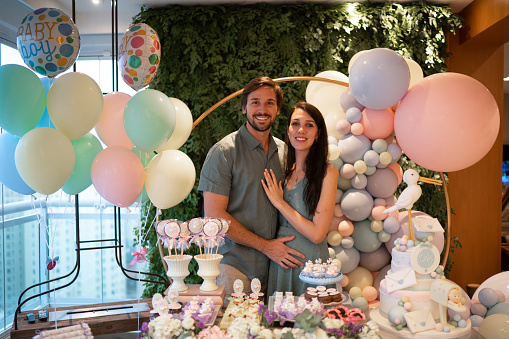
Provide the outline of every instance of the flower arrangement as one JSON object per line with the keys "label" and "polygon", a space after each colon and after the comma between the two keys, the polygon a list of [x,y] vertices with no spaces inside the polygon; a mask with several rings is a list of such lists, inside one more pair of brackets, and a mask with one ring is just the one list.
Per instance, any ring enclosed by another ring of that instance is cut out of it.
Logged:
{"label": "flower arrangement", "polygon": [[[261,323],[255,319],[241,318],[235,318],[225,332],[216,326],[204,328],[203,323],[198,319],[187,317],[182,320],[176,319],[169,315],[163,315],[148,323],[143,323],[138,336],[139,339],[182,339],[187,338],[210,339],[305,339],[313,338],[320,339],[345,338],[378,338],[378,328],[374,322],[370,321],[363,323],[365,319],[364,314],[356,309],[348,310],[345,317],[335,318],[323,317],[313,314],[308,308],[295,317],[295,328],[286,327],[280,328],[274,328],[274,324],[278,317],[277,313],[260,304],[258,313],[263,317]],[[337,312],[342,314],[344,310]]]}

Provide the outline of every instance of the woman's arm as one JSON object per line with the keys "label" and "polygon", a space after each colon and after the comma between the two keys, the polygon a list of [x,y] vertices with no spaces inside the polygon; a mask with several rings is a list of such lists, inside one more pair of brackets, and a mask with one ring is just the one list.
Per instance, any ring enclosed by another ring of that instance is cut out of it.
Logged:
{"label": "woman's arm", "polygon": [[334,166],[329,164],[327,167],[327,172],[323,182],[319,201],[312,221],[304,217],[288,204],[283,198],[283,190],[281,182],[277,183],[274,173],[266,171],[265,176],[266,184],[262,179],[262,185],[268,197],[272,203],[297,231],[303,235],[313,243],[318,244],[324,240],[328,232],[328,229],[333,217],[339,172]]}

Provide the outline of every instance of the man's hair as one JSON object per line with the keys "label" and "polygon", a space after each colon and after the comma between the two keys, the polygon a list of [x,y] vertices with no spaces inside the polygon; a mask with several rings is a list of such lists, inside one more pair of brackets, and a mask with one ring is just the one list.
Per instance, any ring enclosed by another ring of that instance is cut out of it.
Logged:
{"label": "man's hair", "polygon": [[252,92],[264,86],[272,88],[275,92],[277,101],[277,105],[278,109],[281,109],[283,102],[283,92],[279,85],[270,78],[268,77],[258,77],[250,80],[243,90],[241,100],[241,107],[244,108],[247,106],[248,95]]}

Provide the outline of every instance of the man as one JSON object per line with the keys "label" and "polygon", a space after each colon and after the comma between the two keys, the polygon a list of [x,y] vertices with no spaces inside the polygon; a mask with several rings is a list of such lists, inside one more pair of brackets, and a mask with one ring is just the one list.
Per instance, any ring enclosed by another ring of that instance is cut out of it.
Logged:
{"label": "man", "polygon": [[242,111],[248,121],[238,131],[229,134],[210,149],[202,168],[198,190],[203,192],[205,216],[222,218],[232,221],[224,244],[219,250],[223,257],[220,267],[221,273],[216,282],[225,285],[226,297],[230,296],[233,290],[233,282],[237,279],[243,280],[245,293],[250,292],[250,281],[255,278],[260,279],[264,293],[268,276],[269,261],[273,260],[284,268],[296,268],[304,264],[296,257],[305,258],[302,254],[284,244],[288,241],[293,240],[294,236],[275,239],[278,213],[267,197],[261,184],[265,169],[272,169],[279,181],[284,179],[282,164],[284,153],[284,142],[270,135],[271,126],[280,112],[283,100],[283,93],[278,84],[268,77],[259,77],[251,80],[243,90],[241,101]]}

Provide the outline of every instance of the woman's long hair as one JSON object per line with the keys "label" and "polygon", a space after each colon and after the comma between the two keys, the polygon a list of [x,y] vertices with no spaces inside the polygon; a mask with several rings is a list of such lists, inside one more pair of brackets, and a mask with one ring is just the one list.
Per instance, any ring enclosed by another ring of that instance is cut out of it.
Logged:
{"label": "woman's long hair", "polygon": [[[327,171],[328,153],[328,137],[325,122],[323,116],[315,106],[305,102],[298,102],[292,109],[289,115],[287,123],[287,130],[290,125],[294,111],[299,108],[308,113],[315,122],[318,128],[318,137],[317,141],[313,143],[305,160],[305,175],[308,182],[304,189],[304,201],[310,215],[314,215],[318,203],[320,198],[323,181]],[[295,149],[289,141],[288,133],[286,133],[285,141],[287,149],[285,168],[285,178],[289,179],[295,166]]]}

